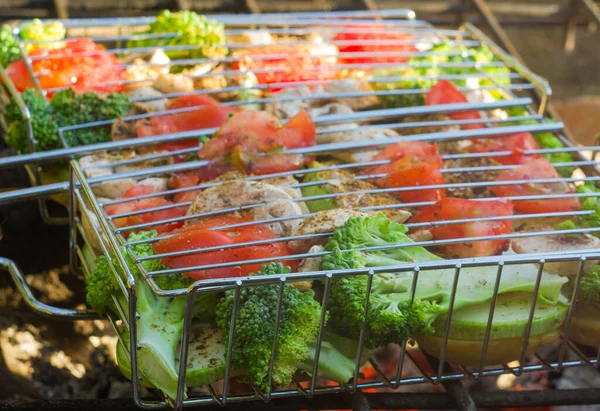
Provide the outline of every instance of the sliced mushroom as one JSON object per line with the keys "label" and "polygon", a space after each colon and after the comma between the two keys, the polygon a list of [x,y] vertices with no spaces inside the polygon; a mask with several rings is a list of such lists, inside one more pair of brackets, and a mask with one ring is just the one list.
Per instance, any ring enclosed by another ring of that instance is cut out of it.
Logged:
{"label": "sliced mushroom", "polygon": [[[313,272],[320,271],[321,257],[317,256],[318,257],[310,257],[304,258],[298,266],[297,269],[298,272]],[[294,287],[301,291],[306,291],[312,287],[312,281],[301,281],[293,283]],[[313,245],[308,251],[309,254],[318,253],[323,251],[324,247],[320,245]]]}
{"label": "sliced mushroom", "polygon": [[[332,233],[335,229],[343,227],[348,218],[366,216],[370,214],[348,209],[334,209],[332,210],[320,211],[302,221],[293,232],[294,236],[328,233]],[[328,236],[316,236],[312,238],[295,240],[289,242],[290,249],[296,254],[302,254],[306,252],[316,245],[324,245],[327,241]]]}
{"label": "sliced mushroom", "polygon": [[[291,234],[299,223],[298,218],[293,217],[304,215],[303,210],[283,188],[262,182],[243,180],[236,180],[232,181],[226,181],[221,185],[209,187],[198,195],[186,214],[191,215],[245,206],[256,205],[244,211],[255,220],[268,220],[285,217],[291,218],[267,224],[267,227],[277,235],[282,236],[287,236]],[[196,219],[186,223],[191,225]]]}
{"label": "sliced mushroom", "polygon": [[141,180],[135,185],[148,185],[152,187],[153,188],[153,192],[159,192],[166,191],[168,188],[167,183],[168,179],[163,177],[150,177],[152,178],[147,178],[143,180]]}
{"label": "sliced mushroom", "polygon": [[[520,254],[576,251],[594,249],[600,248],[600,239],[588,234],[558,234],[524,237],[513,239],[511,243],[512,248],[515,252]],[[576,276],[579,268],[579,260],[574,261],[554,262],[546,262],[544,265],[544,270],[550,273],[566,276]],[[584,266],[584,270],[588,270],[597,264],[599,261],[587,261]],[[539,227],[537,231],[551,231],[552,227],[545,226]]]}
{"label": "sliced mushroom", "polygon": [[194,90],[194,81],[190,78],[180,74],[165,74],[161,73],[155,81],[153,85],[154,88],[163,93],[169,93],[190,92]]}

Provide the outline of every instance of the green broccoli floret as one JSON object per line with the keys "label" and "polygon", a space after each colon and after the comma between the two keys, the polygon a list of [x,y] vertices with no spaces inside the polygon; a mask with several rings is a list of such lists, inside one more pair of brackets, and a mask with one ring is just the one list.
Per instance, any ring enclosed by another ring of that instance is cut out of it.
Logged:
{"label": "green broccoli floret", "polygon": [[[267,393],[271,388],[268,384],[268,372],[273,342],[279,285],[261,285],[243,288],[240,293],[239,308],[233,345],[232,366],[237,367],[244,367],[248,370],[244,381],[255,385]],[[284,287],[277,347],[273,370],[273,383],[279,386],[288,385],[297,369],[297,364],[309,358],[310,346],[316,341],[321,315],[321,306],[314,298],[314,291],[301,292],[290,284]],[[226,334],[230,328],[235,291],[231,290],[226,292],[216,308],[216,323]],[[260,271],[253,275],[284,275],[290,273],[290,268],[279,264],[272,263],[262,267]]]}
{"label": "green broccoli floret", "polygon": [[[131,104],[126,96],[118,93],[102,94],[91,92],[77,94],[71,89],[62,90],[56,93],[49,104],[31,88],[22,93],[22,97],[31,114],[31,122],[34,136],[37,142],[37,151],[44,151],[62,148],[62,143],[58,131],[60,127],[97,121],[114,119],[124,116],[127,112]],[[29,152],[26,125],[16,103],[12,100],[8,103],[6,116],[9,126],[6,138],[8,144],[22,153]],[[111,125],[105,125],[64,132],[63,137],[69,146],[83,145],[109,141],[111,137]]]}
{"label": "green broccoli floret", "polygon": [[[19,35],[22,40],[43,41],[45,42],[38,45],[30,43],[25,45],[25,49],[29,52],[36,47],[53,48],[61,47],[64,43],[60,41],[65,38],[66,30],[62,22],[52,22],[44,23],[38,19],[33,19],[32,23],[24,23],[20,28]],[[45,41],[57,41],[53,43],[49,43]]]}
{"label": "green broccoli floret", "polygon": [[13,34],[13,28],[8,25],[3,25],[0,31],[0,64],[5,68],[12,62],[21,58],[21,54],[19,48],[18,43]]}
{"label": "green broccoli floret", "polygon": [[[126,114],[131,104],[127,96],[119,93],[100,94],[92,92],[77,94],[70,88],[56,93],[50,102],[55,122],[62,127],[122,117]],[[91,144],[109,141],[111,137],[111,125],[105,125],[63,132],[66,143],[70,146],[75,146]]]}
{"label": "green broccoli floret", "polygon": [[[593,213],[576,217],[572,219],[564,221],[555,226],[554,228],[563,230],[577,228],[595,228],[600,227],[600,189],[596,188],[593,183],[589,182],[576,187],[576,193],[583,194],[596,194],[588,197],[580,197],[581,210],[588,211],[593,211]],[[600,232],[590,232],[590,234],[600,238]]]}
{"label": "green broccoli floret", "polygon": [[172,12],[165,10],[159,14],[154,22],[150,24],[147,30],[135,34],[143,34],[176,33],[176,36],[169,36],[137,40],[128,40],[127,48],[178,46],[198,46],[192,49],[187,48],[182,50],[164,50],[168,57],[173,60],[180,59],[217,58],[227,55],[225,32],[223,24],[191,11]]}
{"label": "green broccoli floret", "polygon": [[[31,122],[33,134],[37,142],[37,150],[42,151],[56,149],[61,147],[61,144],[58,132],[58,126],[55,121],[52,113],[52,109],[47,105],[45,99],[32,89],[27,89],[21,96],[30,113]],[[10,126],[7,131],[6,140],[9,145],[22,153],[29,153],[29,147],[26,124],[23,118],[18,106],[14,100],[11,100],[7,106],[6,113],[6,119]]]}
{"label": "green broccoli floret", "polygon": [[596,266],[588,271],[584,273],[580,283],[579,300],[597,309],[600,309],[600,266]]}
{"label": "green broccoli floret", "polygon": [[[358,339],[363,326],[367,321],[366,346],[372,348],[384,346],[390,343],[400,343],[410,336],[430,333],[434,331],[431,325],[435,318],[449,311],[455,269],[422,270],[418,277],[414,299],[411,304],[411,292],[414,274],[377,274],[373,278],[368,311],[365,318],[365,308],[368,280],[365,275],[335,278],[332,282],[328,306],[330,310],[330,325],[336,332],[353,339]],[[382,213],[372,216],[351,218],[328,239],[325,249],[332,253],[322,257],[321,269],[328,270],[386,266],[421,263],[441,259],[419,246],[399,247],[413,242],[405,235],[406,226],[389,221]],[[476,268],[462,268],[454,305],[456,309],[488,301],[494,295],[494,284],[497,268],[491,266]],[[499,292],[526,291],[531,292],[535,289],[537,270],[536,265],[508,265],[504,268]],[[541,300],[555,303],[560,295],[560,288],[566,280],[558,276],[543,274],[540,292]],[[364,250],[372,247],[386,247],[380,250]]]}

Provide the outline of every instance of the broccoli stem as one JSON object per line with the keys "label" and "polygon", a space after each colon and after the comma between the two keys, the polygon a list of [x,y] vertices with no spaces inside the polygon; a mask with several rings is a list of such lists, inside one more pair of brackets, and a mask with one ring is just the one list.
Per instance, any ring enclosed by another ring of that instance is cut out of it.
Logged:
{"label": "broccoli stem", "polygon": [[[355,366],[355,362],[341,353],[330,342],[322,341],[317,371],[318,377],[344,384],[350,381],[354,376]],[[307,358],[297,364],[299,370],[303,371],[309,375],[312,375],[316,352],[316,347],[311,347]]]}
{"label": "broccoli stem", "polygon": [[[324,331],[321,346],[317,371],[318,377],[344,384],[349,382],[354,376],[358,347],[358,343],[351,339],[340,336],[329,331]],[[298,364],[298,369],[309,375],[312,375],[316,352],[316,345],[312,345],[307,358]],[[361,366],[380,348],[370,349],[363,347],[359,366]]]}
{"label": "broccoli stem", "polygon": [[176,398],[178,378],[178,370],[175,364],[178,346],[182,335],[185,306],[185,297],[170,298],[156,297],[148,286],[136,280],[137,309],[140,317],[137,323],[138,360],[140,370],[156,388],[160,389],[170,398]]}

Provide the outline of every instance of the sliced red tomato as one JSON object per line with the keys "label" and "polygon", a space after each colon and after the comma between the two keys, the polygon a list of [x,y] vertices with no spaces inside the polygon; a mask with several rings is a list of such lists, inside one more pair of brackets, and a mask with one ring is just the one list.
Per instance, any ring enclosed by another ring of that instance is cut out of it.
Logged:
{"label": "sliced red tomato", "polygon": [[538,154],[532,154],[526,155],[524,151],[539,149],[539,146],[531,134],[527,132],[523,132],[500,137],[485,139],[476,139],[468,149],[469,152],[484,153],[503,151],[511,151],[511,155],[493,157],[491,158],[502,164],[509,165],[513,165],[522,164],[529,159],[542,157]]}
{"label": "sliced red tomato", "polygon": [[205,218],[192,224],[183,226],[174,231],[174,233],[177,233],[186,231],[203,230],[227,226],[231,225],[244,223],[254,221],[248,217],[241,217],[225,215],[220,216]]}
{"label": "sliced red tomato", "polygon": [[[455,198],[445,198],[432,205],[424,208],[410,221],[415,223],[430,222],[508,216],[513,216],[513,204],[509,201],[479,201]],[[435,226],[428,229],[436,240],[440,240],[509,234],[512,229],[512,220],[495,220],[493,221],[477,221],[466,223]],[[508,240],[482,240],[457,244],[447,244],[439,247],[445,256],[449,258],[465,258],[496,255],[502,252],[508,244]]]}
{"label": "sliced red tomato", "polygon": [[[405,44],[412,39],[411,34],[399,33],[377,28],[366,28],[363,26],[357,26],[351,30],[352,26],[347,26],[348,31],[342,31],[336,34],[332,39],[334,43],[338,42],[337,46],[340,53],[348,54],[355,53],[355,55],[343,55],[339,60],[345,64],[384,63],[405,62],[409,60],[409,55],[384,55],[384,53],[396,53],[417,52],[418,50],[413,44]],[[381,53],[381,56],[365,56],[366,53]]]}
{"label": "sliced red tomato", "polygon": [[[174,189],[178,189],[192,187],[198,185],[200,178],[196,174],[190,173],[180,173],[172,175],[169,179],[169,187]],[[189,201],[193,201],[196,197],[202,191],[199,189],[197,190],[193,190],[176,193],[173,196],[173,202],[178,203]]]}
{"label": "sliced red tomato", "polygon": [[167,109],[177,109],[189,107],[197,107],[207,105],[219,106],[220,104],[217,100],[207,95],[201,94],[192,94],[173,98],[168,101],[167,105]]}
{"label": "sliced red tomato", "polygon": [[[205,230],[199,230],[179,231],[176,235],[154,243],[152,247],[155,254],[162,254],[177,251],[185,251],[204,248],[229,245],[234,242],[225,232],[203,229]],[[172,259],[177,257],[166,257],[161,260],[168,265]]]}
{"label": "sliced red tomato", "polygon": [[411,158],[415,164],[422,158],[437,155],[438,153],[437,147],[435,144],[431,144],[424,142],[398,142],[388,146],[374,157],[372,161],[390,160],[390,163],[377,166],[370,167],[362,174],[387,174],[391,171],[393,162],[404,158]]}
{"label": "sliced red tomato", "polygon": [[[131,202],[126,202],[108,205],[106,207],[106,211],[108,215],[114,215],[128,213],[136,210],[136,201],[129,201]],[[155,192],[154,186],[150,185],[135,185],[127,190],[121,198],[131,198],[149,194]],[[121,227],[127,225],[127,221],[126,218],[122,218],[114,221],[114,222],[117,227]]]}
{"label": "sliced red tomato", "polygon": [[[335,74],[335,70],[326,68],[331,57],[323,57],[312,53],[311,47],[278,45],[261,46],[237,52],[233,55],[240,59],[232,63],[232,68],[236,70],[253,71],[259,83],[263,84],[325,80],[332,78]],[[270,90],[274,92],[280,89],[274,88]]]}
{"label": "sliced red tomato", "polygon": [[[218,101],[206,95],[189,95],[171,99],[167,105],[167,110],[172,110],[191,107],[196,107],[198,109],[177,113],[141,119],[136,122],[137,133],[138,137],[146,137],[187,131],[218,128],[222,126],[229,118],[231,114],[241,111],[239,108],[223,106],[219,105]],[[197,139],[190,140],[177,141],[159,144],[156,149],[170,151],[176,151],[200,146]],[[174,157],[178,163],[186,160],[189,154],[181,154]]]}
{"label": "sliced red tomato", "polygon": [[[497,186],[490,186],[490,190],[498,197],[513,197],[543,195],[562,194],[569,194],[574,192],[565,182],[560,181],[555,183],[535,183],[517,184]],[[527,161],[519,167],[511,170],[503,171],[496,179],[496,181],[510,181],[544,179],[559,179],[560,176],[554,167],[545,158],[535,158]],[[580,202],[578,198],[573,196],[564,198],[532,200],[514,200],[514,209],[522,213],[543,213],[576,211],[580,209]]]}
{"label": "sliced red tomato", "polygon": [[199,170],[200,181],[205,181],[215,178],[229,170],[237,170],[241,172],[261,175],[295,170],[300,168],[312,159],[299,155],[278,154],[281,148],[296,148],[316,145],[316,131],[314,123],[306,111],[302,110],[284,125],[280,125],[279,120],[270,113],[261,111],[247,111],[236,114],[227,121],[212,138],[203,145],[199,152],[199,159],[212,160],[209,165]]}
{"label": "sliced red tomato", "polygon": [[[405,170],[423,164],[427,164],[435,168],[439,169],[443,167],[443,161],[441,156],[437,154],[433,155],[429,155],[422,157],[405,156],[388,164],[378,166],[377,171],[383,174],[384,172],[388,176],[397,171]],[[387,177],[383,177],[374,181],[376,184],[382,186],[386,185],[385,181]]]}
{"label": "sliced red tomato", "polygon": [[[127,226],[149,223],[158,222],[179,217],[185,216],[187,211],[187,206],[183,206],[148,212],[127,217]],[[156,197],[136,201],[136,211],[159,207],[172,205],[173,203],[161,197]],[[154,225],[148,228],[144,230],[155,230],[159,233],[169,232],[183,225],[184,221],[179,221],[158,225]]]}
{"label": "sliced red tomato", "polygon": [[313,162],[315,158],[296,154],[268,154],[263,156],[255,155],[240,155],[232,164],[233,168],[241,172],[256,175],[262,175],[278,173],[297,170]]}
{"label": "sliced red tomato", "polygon": [[[81,93],[89,91],[102,92],[121,91],[124,85],[103,85],[112,82],[117,82],[125,79],[125,70],[121,67],[114,54],[105,51],[104,47],[95,43],[90,38],[78,38],[65,42],[65,47],[52,49],[44,48],[36,48],[29,54],[32,59],[31,65],[33,72],[37,74],[37,78],[42,89],[47,89],[63,87],[71,87],[77,92]],[[34,87],[34,83],[23,60],[18,60],[7,66],[6,71],[17,89],[21,92]]]}
{"label": "sliced red tomato", "polygon": [[[412,167],[393,171],[389,174],[388,178],[383,181],[383,186],[387,188],[414,187],[436,185],[440,185],[444,183],[444,177],[437,166],[425,163]],[[427,189],[425,190],[401,191],[394,193],[405,203],[436,201],[446,197],[445,189]]]}
{"label": "sliced red tomato", "polygon": [[[179,232],[174,236],[156,243],[153,247],[155,252],[165,253],[200,248],[213,247],[221,245],[237,244],[264,239],[277,238],[274,234],[264,227],[254,226],[247,226],[229,230],[217,231],[199,228]],[[292,254],[287,245],[281,241],[267,244],[243,246],[180,256],[166,258],[162,261],[172,268],[184,268],[188,267],[246,261],[256,259],[264,259],[284,256]],[[257,272],[264,263],[243,265],[214,269],[192,271],[184,274],[196,279],[221,278],[245,276],[252,272]],[[292,260],[281,262],[287,265],[296,266],[297,262]],[[207,219],[212,220],[211,224],[216,222],[223,223],[218,219]],[[203,224],[201,220],[198,224]]]}
{"label": "sliced red tomato", "polygon": [[[450,81],[444,80],[440,80],[428,92],[425,97],[425,105],[440,105],[460,103],[468,103],[466,96],[457,89]],[[480,119],[481,115],[476,110],[470,110],[466,111],[448,113],[448,117],[453,120],[463,120]],[[462,129],[477,129],[485,127],[481,124],[461,125]]]}
{"label": "sliced red tomato", "polygon": [[316,144],[316,131],[314,123],[306,111],[302,110],[282,126],[274,115],[265,111],[252,111],[248,110],[234,115],[216,132],[212,139],[205,143],[199,152],[199,158],[204,159],[213,159],[225,156],[238,146],[240,151],[246,153],[267,152],[283,148],[297,148],[311,146]]}

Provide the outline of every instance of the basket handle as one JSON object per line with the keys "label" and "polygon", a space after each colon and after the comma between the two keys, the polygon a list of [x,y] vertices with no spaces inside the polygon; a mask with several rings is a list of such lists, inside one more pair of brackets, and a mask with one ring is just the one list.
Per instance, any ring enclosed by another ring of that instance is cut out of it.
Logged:
{"label": "basket handle", "polygon": [[36,312],[43,315],[73,320],[88,320],[101,318],[96,312],[89,310],[81,310],[56,307],[46,304],[38,300],[33,294],[31,289],[25,280],[23,273],[19,268],[14,261],[0,256],[0,269],[8,271],[22,296],[29,307]]}

